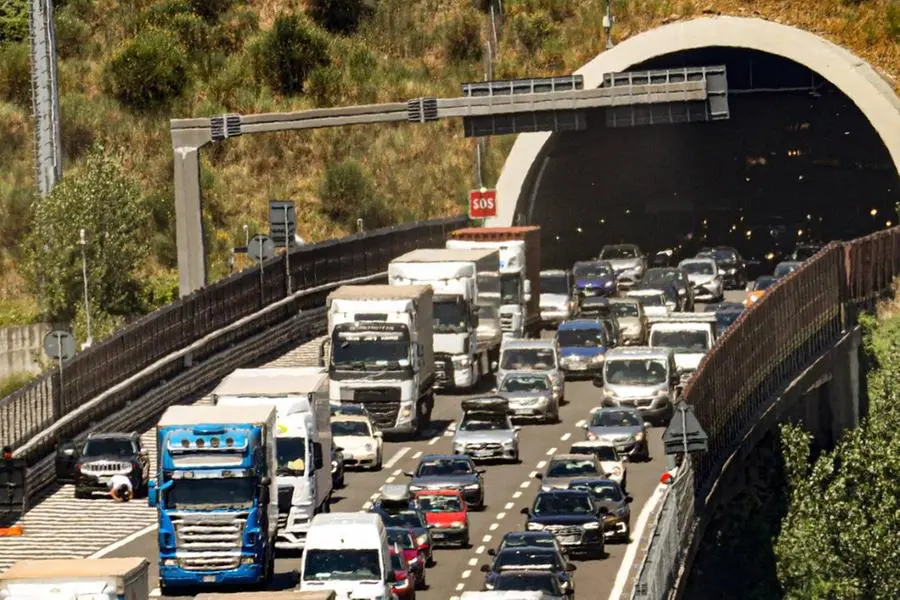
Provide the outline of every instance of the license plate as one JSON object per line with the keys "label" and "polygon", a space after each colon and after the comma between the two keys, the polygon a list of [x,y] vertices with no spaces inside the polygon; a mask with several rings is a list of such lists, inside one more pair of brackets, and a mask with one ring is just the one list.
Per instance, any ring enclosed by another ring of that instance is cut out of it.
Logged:
{"label": "license plate", "polygon": [[445,536],[445,534],[432,532],[432,538],[435,539],[443,539]]}
{"label": "license plate", "polygon": [[493,455],[492,451],[488,450],[478,450],[474,452],[474,456],[479,457],[485,457]]}
{"label": "license plate", "polygon": [[586,369],[586,365],[582,364],[574,364],[569,367],[573,370],[577,370],[581,371]]}
{"label": "license plate", "polygon": [[527,415],[531,414],[532,411],[529,409],[515,409],[514,413],[518,415]]}
{"label": "license plate", "polygon": [[568,545],[575,544],[579,541],[577,536],[559,536],[558,540],[560,544]]}
{"label": "license plate", "polygon": [[215,583],[216,581],[216,576],[212,575],[208,575],[203,577],[203,582],[206,583]]}

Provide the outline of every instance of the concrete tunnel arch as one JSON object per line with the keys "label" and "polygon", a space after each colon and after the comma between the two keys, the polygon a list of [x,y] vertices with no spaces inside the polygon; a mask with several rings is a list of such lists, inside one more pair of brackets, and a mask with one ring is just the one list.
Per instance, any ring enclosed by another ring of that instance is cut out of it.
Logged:
{"label": "concrete tunnel arch", "polygon": [[[866,62],[840,46],[807,31],[757,18],[719,16],[701,18],[667,25],[639,34],[600,54],[575,73],[583,76],[585,89],[600,87],[604,74],[625,71],[636,65],[661,56],[709,47],[724,47],[758,51],[778,56],[795,62],[818,74],[850,99],[859,109],[883,142],[896,168],[900,174],[900,99],[889,83]],[[518,135],[497,182],[498,216],[485,222],[489,226],[507,226],[513,224],[517,213],[527,211],[540,183],[540,170],[545,166],[542,156],[552,133],[541,132]]]}

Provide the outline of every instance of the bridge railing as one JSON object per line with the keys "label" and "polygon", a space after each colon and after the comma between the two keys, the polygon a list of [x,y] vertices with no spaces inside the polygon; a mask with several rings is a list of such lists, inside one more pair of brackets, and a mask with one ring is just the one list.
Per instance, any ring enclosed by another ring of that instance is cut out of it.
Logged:
{"label": "bridge railing", "polygon": [[[143,317],[102,342],[65,362],[61,382],[59,370],[50,370],[28,385],[0,401],[0,444],[19,447],[94,398],[149,368],[153,371],[117,391],[95,411],[88,411],[55,433],[58,438],[73,437],[89,426],[117,411],[163,382],[185,371],[191,362],[198,362],[295,316],[299,310],[321,306],[328,291],[302,296],[271,311],[201,345],[182,361],[163,361],[164,358],[287,298],[287,269],[289,265],[293,291],[384,272],[390,259],[417,247],[442,246],[448,232],[469,222],[465,216],[391,227],[292,249],[288,258],[283,254],[263,263],[262,286],[258,269],[248,269],[209,286]],[[47,437],[42,444],[30,444],[24,457],[30,466],[51,452],[57,440]]]}

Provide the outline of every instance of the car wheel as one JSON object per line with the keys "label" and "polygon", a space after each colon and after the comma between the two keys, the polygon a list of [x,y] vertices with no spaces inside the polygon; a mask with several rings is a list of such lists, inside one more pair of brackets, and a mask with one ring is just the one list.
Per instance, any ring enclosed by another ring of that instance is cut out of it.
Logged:
{"label": "car wheel", "polygon": [[377,461],[373,467],[373,471],[380,471],[382,468],[382,462],[383,458],[381,449],[379,451],[377,457]]}
{"label": "car wheel", "polygon": [[87,499],[91,498],[91,493],[76,490],[74,493],[74,498],[79,499]]}

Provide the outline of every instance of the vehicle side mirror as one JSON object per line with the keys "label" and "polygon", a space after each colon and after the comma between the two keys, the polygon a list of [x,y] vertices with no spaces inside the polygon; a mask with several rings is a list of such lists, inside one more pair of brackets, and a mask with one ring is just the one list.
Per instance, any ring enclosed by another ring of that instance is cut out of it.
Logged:
{"label": "vehicle side mirror", "polygon": [[492,548],[487,550],[487,554],[490,556],[495,556],[496,554],[496,550]]}
{"label": "vehicle side mirror", "polygon": [[155,508],[158,503],[158,493],[157,484],[156,480],[149,480],[147,488],[147,498],[148,506]]}
{"label": "vehicle side mirror", "polygon": [[645,421],[643,424],[644,428],[645,428],[649,429],[653,427],[653,424]]}
{"label": "vehicle side mirror", "polygon": [[625,503],[628,504],[632,503],[633,501],[633,497],[629,495],[625,497]]}
{"label": "vehicle side mirror", "polygon": [[520,432],[522,429],[522,427],[520,426],[514,426],[513,429],[514,432]]}
{"label": "vehicle side mirror", "polygon": [[376,438],[383,438],[383,432],[379,431],[377,431],[373,433],[373,437]]}
{"label": "vehicle side mirror", "polygon": [[480,468],[479,469],[475,469],[475,473],[480,474],[484,474],[486,473],[486,469]]}
{"label": "vehicle side mirror", "polygon": [[269,486],[271,483],[271,477],[265,475],[261,477],[259,482],[260,486]]}
{"label": "vehicle side mirror", "polygon": [[539,480],[543,480],[544,478],[544,477],[543,473],[538,473],[534,476]]}
{"label": "vehicle side mirror", "polygon": [[523,507],[520,511],[520,514],[527,515],[525,516],[530,515],[530,512],[528,508],[527,507]]}
{"label": "vehicle side mirror", "polygon": [[412,472],[408,471],[404,471],[403,474],[408,477],[414,477],[414,475]]}
{"label": "vehicle side mirror", "polygon": [[323,468],[323,451],[321,443],[315,442],[313,445],[313,452],[314,466],[315,470]]}
{"label": "vehicle side mirror", "polygon": [[600,387],[601,389],[604,385],[604,382],[602,377],[593,377],[592,382],[595,387]]}
{"label": "vehicle side mirror", "polygon": [[490,567],[487,565],[482,565],[480,569],[481,572],[485,573],[489,573],[490,571]]}
{"label": "vehicle side mirror", "polygon": [[498,365],[499,366],[497,361],[492,361],[490,364],[490,366],[491,370],[495,371],[498,369]]}
{"label": "vehicle side mirror", "polygon": [[565,570],[568,572],[572,572],[576,570],[577,568],[575,564],[571,563],[567,563]]}

